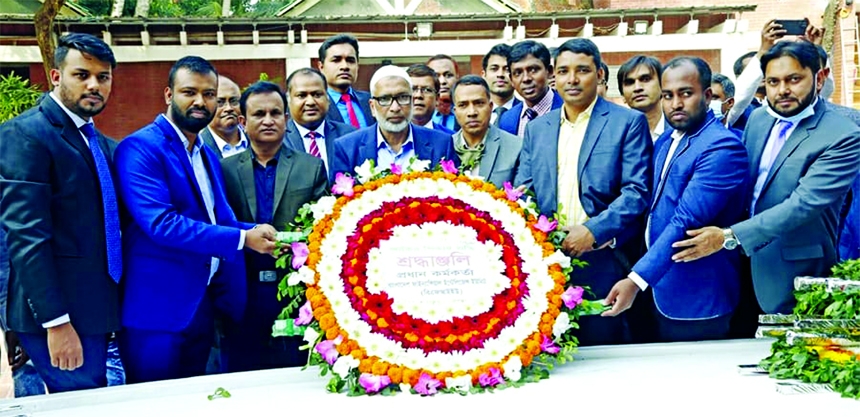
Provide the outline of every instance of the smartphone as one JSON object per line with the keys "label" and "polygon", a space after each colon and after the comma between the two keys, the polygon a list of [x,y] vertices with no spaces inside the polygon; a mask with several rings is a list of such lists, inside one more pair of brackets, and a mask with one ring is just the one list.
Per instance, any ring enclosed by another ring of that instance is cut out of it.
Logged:
{"label": "smartphone", "polygon": [[786,35],[792,35],[797,36],[805,34],[809,21],[806,19],[802,19],[800,20],[775,20],[775,23],[780,24],[786,32]]}

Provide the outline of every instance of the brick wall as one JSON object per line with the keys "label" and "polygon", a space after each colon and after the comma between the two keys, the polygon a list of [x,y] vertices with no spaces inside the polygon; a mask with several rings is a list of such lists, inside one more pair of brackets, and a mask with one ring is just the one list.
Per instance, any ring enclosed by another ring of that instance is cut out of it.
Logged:
{"label": "brick wall", "polygon": [[[150,62],[146,63],[122,63],[115,69],[112,90],[106,109],[96,117],[96,124],[104,134],[119,140],[153,121],[156,115],[165,111],[164,89],[167,85],[167,78],[172,62]],[[219,72],[230,77],[243,88],[258,79],[261,73],[266,72],[271,80],[283,85],[285,77],[285,66],[283,60],[271,59],[267,60],[231,61],[212,61]],[[31,64],[31,81],[44,86],[49,85],[40,64]]]}

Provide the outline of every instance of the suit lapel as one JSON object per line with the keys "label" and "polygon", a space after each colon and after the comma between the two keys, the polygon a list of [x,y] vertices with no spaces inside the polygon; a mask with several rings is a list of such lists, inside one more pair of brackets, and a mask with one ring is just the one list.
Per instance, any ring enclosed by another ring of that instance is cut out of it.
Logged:
{"label": "suit lapel", "polygon": [[[535,149],[540,150],[535,157],[537,164],[533,164],[538,172],[543,171],[543,178],[548,177],[547,182],[549,193],[545,196],[554,202],[551,208],[552,212],[556,212],[558,205],[558,137],[560,130],[560,116],[558,113],[550,112],[551,116],[543,118],[539,123],[543,123],[542,129],[535,129],[534,132],[541,132],[531,139],[536,144]],[[534,175],[536,183],[538,181],[538,175]],[[539,202],[542,198],[538,196]]]}
{"label": "suit lapel", "polygon": [[246,198],[245,199],[248,205],[248,210],[251,215],[251,218],[256,222],[257,209],[256,194],[253,161],[250,153],[254,151],[249,150],[242,153],[237,167],[239,180]]}
{"label": "suit lapel", "polygon": [[[359,160],[355,163],[359,166],[369,159],[377,162],[377,144],[376,140],[377,136],[377,131],[375,127],[374,129],[369,129],[365,132],[366,136],[361,144],[359,148]],[[352,167],[349,169],[353,169],[356,167]]]}
{"label": "suit lapel", "polygon": [[326,167],[331,167],[333,162],[334,148],[334,142],[337,137],[339,137],[337,130],[333,123],[324,123],[324,131],[325,135],[324,142],[326,150]]}
{"label": "suit lapel", "polygon": [[220,149],[217,144],[210,132],[208,128],[204,128],[198,136],[203,140],[204,144],[210,147],[219,159],[223,158],[223,154],[222,154]]}
{"label": "suit lapel", "polygon": [[290,120],[288,124],[287,139],[289,146],[298,151],[305,152],[304,144],[303,139],[300,134],[298,130],[297,126],[293,120]]}
{"label": "suit lapel", "polygon": [[[673,154],[669,156],[668,151],[660,153],[666,156],[660,158],[654,168],[655,175],[654,184],[658,184],[658,186],[651,201],[651,210],[655,206],[660,197],[665,186],[666,180],[671,169],[681,155],[689,149],[691,141],[691,137],[689,135],[685,135],[680,141]],[[671,143],[673,139],[670,137],[668,142],[664,146],[671,149]],[[670,158],[669,162],[664,171],[663,167],[666,163],[666,158]]]}
{"label": "suit lapel", "polygon": [[182,141],[177,134],[169,122],[165,119],[163,115],[159,115],[155,122],[162,132],[168,139],[170,149],[179,160],[185,173],[185,176],[201,207],[206,207],[191,164],[190,159]]}
{"label": "suit lapel", "polygon": [[[759,195],[762,195],[767,189],[772,180],[786,160],[802,142],[806,140],[810,135],[809,131],[815,128],[824,110],[822,107],[811,117],[801,122],[794,130],[778,153],[774,162],[769,171],[766,179]],[[767,136],[769,139],[770,130]]]}
{"label": "suit lapel", "polygon": [[415,156],[419,159],[431,161],[431,166],[435,166],[439,162],[437,157],[434,154],[432,144],[428,137],[425,136],[415,129],[410,127],[413,139],[415,150]]}
{"label": "suit lapel", "polygon": [[342,117],[338,108],[338,101],[334,100],[334,99],[330,94],[329,97],[330,104],[326,118],[328,120],[332,120],[337,121],[343,123],[344,121]]}
{"label": "suit lapel", "polygon": [[[577,178],[582,178],[582,174],[594,148],[607,121],[608,108],[602,99],[598,98],[593,109],[579,153]],[[560,111],[564,112],[564,108]]]}
{"label": "suit lapel", "polygon": [[274,217],[277,212],[281,202],[286,199],[285,191],[288,180],[292,172],[293,162],[291,159],[292,154],[289,149],[282,146],[279,151],[279,158],[276,171],[276,180],[274,194],[276,196],[272,213]]}
{"label": "suit lapel", "polygon": [[494,168],[494,165],[498,156],[500,145],[500,137],[498,129],[494,126],[490,126],[485,143],[484,154],[481,159],[479,173],[486,181],[489,181]]}
{"label": "suit lapel", "polygon": [[42,99],[40,106],[45,114],[54,125],[62,127],[61,135],[66,142],[82,155],[84,159],[93,173],[97,172],[91,150],[88,148],[87,144],[84,140],[80,131],[71,119],[55,101],[46,95]]}

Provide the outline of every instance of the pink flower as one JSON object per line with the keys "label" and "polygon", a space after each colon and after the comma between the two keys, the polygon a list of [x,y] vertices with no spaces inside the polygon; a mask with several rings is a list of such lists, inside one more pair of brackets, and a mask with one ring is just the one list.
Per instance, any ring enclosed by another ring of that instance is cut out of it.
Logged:
{"label": "pink flower", "polygon": [[402,167],[396,164],[397,163],[392,163],[391,166],[391,171],[393,175],[401,175],[403,172]]}
{"label": "pink flower", "polygon": [[291,249],[293,254],[291,263],[293,268],[297,270],[304,265],[306,261],[309,254],[309,249],[306,243],[302,242],[292,242],[291,245]]}
{"label": "pink flower", "polygon": [[556,354],[560,352],[560,348],[549,338],[545,335],[542,335],[541,350],[548,353],[552,354]]}
{"label": "pink flower", "polygon": [[458,174],[458,170],[453,160],[446,160],[444,159],[440,161],[440,165],[443,171],[443,172],[453,174]]}
{"label": "pink flower", "polygon": [[573,309],[582,303],[583,299],[584,290],[582,287],[574,286],[569,288],[562,294],[561,298],[567,308]]}
{"label": "pink flower", "polygon": [[538,221],[534,226],[534,228],[545,233],[549,233],[556,229],[558,222],[554,220],[550,222],[548,218],[544,215],[541,215],[538,220]]}
{"label": "pink flower", "polygon": [[329,365],[333,365],[337,359],[339,355],[336,348],[336,345],[339,344],[343,337],[338,336],[338,338],[334,340],[326,340],[321,342],[316,345],[315,350],[320,353],[323,358]]}
{"label": "pink flower", "polygon": [[503,378],[500,371],[496,368],[491,368],[489,372],[479,375],[479,381],[480,385],[484,387],[488,387],[495,386],[503,382]]}
{"label": "pink flower", "polygon": [[299,326],[307,325],[312,321],[313,317],[312,309],[310,301],[306,301],[306,303],[300,308],[299,312],[299,316],[294,321],[294,325]]}
{"label": "pink flower", "polygon": [[349,176],[339,172],[336,175],[335,179],[335,183],[332,187],[332,192],[335,194],[339,194],[344,195],[350,197],[354,194],[353,188],[354,184],[354,179]]}
{"label": "pink flower", "polygon": [[510,182],[504,182],[504,188],[506,196],[509,201],[516,201],[525,193],[515,188],[514,188]]}
{"label": "pink flower", "polygon": [[376,393],[380,391],[392,383],[388,376],[379,376],[371,374],[366,373],[362,373],[359,378],[359,383],[365,390],[368,394],[372,394]]}
{"label": "pink flower", "polygon": [[418,381],[414,388],[419,394],[424,395],[434,395],[437,391],[438,388],[442,386],[441,382],[433,378],[427,373],[422,373],[420,376]]}

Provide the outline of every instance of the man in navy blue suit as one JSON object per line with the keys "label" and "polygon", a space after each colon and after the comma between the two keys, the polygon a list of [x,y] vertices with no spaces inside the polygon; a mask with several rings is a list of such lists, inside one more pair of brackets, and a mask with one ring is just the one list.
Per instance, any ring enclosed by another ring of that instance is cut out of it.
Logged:
{"label": "man in navy blue suit", "polygon": [[[530,122],[527,126],[515,182],[532,190],[535,194],[540,212],[548,216],[560,211],[567,219],[565,229],[568,233],[563,243],[564,252],[589,263],[587,268],[575,271],[571,279],[575,284],[589,286],[596,297],[605,297],[618,277],[625,276],[638,256],[645,213],[650,196],[652,143],[646,118],[642,113],[613,104],[597,96],[597,85],[602,76],[600,52],[592,41],[578,38],[564,42],[556,52],[555,72],[557,88],[564,101],[564,106]],[[626,342],[630,338],[626,317],[593,317],[583,317],[577,336],[583,345],[608,344]]]}
{"label": "man in navy blue suit", "polygon": [[711,70],[703,59],[691,57],[678,57],[665,64],[662,76],[662,107],[673,130],[664,132],[655,145],[653,190],[645,237],[648,252],[633,267],[629,275],[615,284],[605,301],[614,307],[604,315],[613,316],[627,309],[639,291],[652,286],[656,311],[658,339],[663,342],[688,341],[725,338],[728,334],[730,319],[739,299],[740,261],[737,251],[723,251],[716,255],[691,262],[677,263],[672,260],[673,243],[684,238],[686,231],[708,225],[728,226],[742,218],[744,207],[736,202],[743,200],[746,189],[747,152],[740,139],[723,127],[708,108],[711,97]]}
{"label": "man in navy blue suit", "polygon": [[517,43],[512,47],[508,60],[511,81],[514,87],[524,101],[514,106],[499,117],[498,124],[499,128],[514,135],[524,137],[526,124],[535,119],[561,107],[564,101],[548,84],[553,72],[550,51],[542,44],[532,40],[527,40]]}
{"label": "man in navy blue suit", "polygon": [[500,43],[492,47],[488,53],[482,58],[482,71],[481,75],[490,87],[490,90],[493,107],[490,124],[497,126],[499,119],[502,114],[522,102],[514,96],[514,88],[511,82],[508,61],[512,47],[504,43]]}
{"label": "man in navy blue suit", "polygon": [[243,313],[247,291],[242,248],[247,248],[260,253],[273,253],[275,232],[273,226],[239,223],[227,202],[218,156],[199,139],[199,132],[209,124],[217,106],[218,75],[213,66],[202,57],[188,56],[177,61],[172,68],[164,95],[168,109],[151,124],[125,138],[116,151],[120,193],[132,220],[122,234],[125,266],[121,319],[124,329],[121,338],[121,351],[129,383],[143,382],[204,375],[214,333],[215,312],[224,314],[224,320],[239,321]]}
{"label": "man in navy blue suit", "polygon": [[339,34],[326,39],[319,48],[319,69],[325,76],[328,86],[327,91],[329,95],[331,104],[328,110],[326,119],[347,124],[357,129],[369,126],[374,123],[369,106],[370,93],[364,91],[356,90],[352,85],[357,81],[359,66],[359,48],[358,41],[353,36],[346,34]]}
{"label": "man in navy blue suit", "polygon": [[438,164],[442,158],[460,163],[454,150],[451,136],[424,127],[416,126],[411,123],[411,112],[413,96],[410,75],[401,68],[390,65],[379,68],[372,78],[370,85],[372,93],[371,106],[377,125],[356,131],[335,140],[334,155],[331,166],[331,179],[339,173],[344,173],[355,176],[355,168],[361,165],[367,160],[373,160],[378,168],[388,168],[395,164],[402,168],[406,167],[413,156],[420,160],[429,160],[432,166]]}

